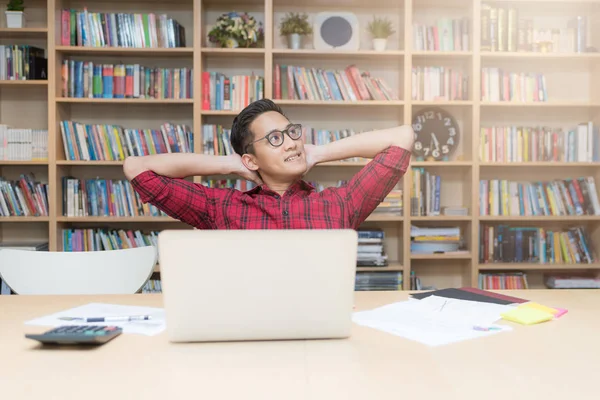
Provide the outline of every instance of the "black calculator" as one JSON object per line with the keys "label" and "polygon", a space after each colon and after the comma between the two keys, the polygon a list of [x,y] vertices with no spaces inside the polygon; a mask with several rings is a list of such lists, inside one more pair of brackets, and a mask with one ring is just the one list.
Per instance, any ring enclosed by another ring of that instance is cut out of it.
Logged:
{"label": "black calculator", "polygon": [[122,328],[115,326],[74,325],[67,325],[54,328],[41,334],[26,334],[25,338],[33,339],[45,344],[81,344],[100,345],[105,343],[122,334]]}

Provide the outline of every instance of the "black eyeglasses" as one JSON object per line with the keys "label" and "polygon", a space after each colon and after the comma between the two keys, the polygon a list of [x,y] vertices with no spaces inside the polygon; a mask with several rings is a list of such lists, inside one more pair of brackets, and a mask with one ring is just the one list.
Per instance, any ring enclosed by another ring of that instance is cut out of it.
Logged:
{"label": "black eyeglasses", "polygon": [[246,146],[246,153],[249,146],[257,142],[262,140],[267,139],[272,146],[277,147],[281,146],[284,142],[284,134],[286,134],[293,140],[297,140],[301,138],[302,134],[302,124],[291,124],[284,130],[273,130],[263,137],[254,141],[250,143]]}

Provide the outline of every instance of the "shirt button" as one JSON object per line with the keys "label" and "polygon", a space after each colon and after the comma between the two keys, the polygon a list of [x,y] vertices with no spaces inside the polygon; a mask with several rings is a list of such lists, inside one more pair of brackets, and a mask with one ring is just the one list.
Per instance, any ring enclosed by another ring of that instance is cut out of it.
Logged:
{"label": "shirt button", "polygon": [[281,197],[278,195],[273,196],[276,198],[274,199],[278,199]]}
{"label": "shirt button", "polygon": [[282,212],[283,216],[288,216],[289,213],[288,210],[285,210]]}

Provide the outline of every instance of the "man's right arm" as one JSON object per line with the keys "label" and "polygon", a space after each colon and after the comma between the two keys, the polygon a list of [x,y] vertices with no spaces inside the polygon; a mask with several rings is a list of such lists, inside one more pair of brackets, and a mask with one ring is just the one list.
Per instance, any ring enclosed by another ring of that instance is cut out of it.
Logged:
{"label": "man's right arm", "polygon": [[253,173],[244,167],[239,156],[218,156],[188,153],[167,153],[137,157],[128,157],[125,161],[123,168],[125,175],[141,198],[143,202],[152,204],[170,216],[195,227],[204,227],[209,228],[214,217],[213,213],[218,190],[208,188],[201,184],[188,181],[182,178],[199,175],[208,175],[237,174],[251,180]]}

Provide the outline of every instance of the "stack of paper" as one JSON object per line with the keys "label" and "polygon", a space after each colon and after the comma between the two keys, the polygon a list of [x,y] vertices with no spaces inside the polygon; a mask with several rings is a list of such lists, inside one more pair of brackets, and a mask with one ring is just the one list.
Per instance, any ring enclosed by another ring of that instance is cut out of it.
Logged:
{"label": "stack of paper", "polygon": [[437,346],[496,334],[505,331],[512,330],[507,326],[494,325],[495,322],[501,319],[501,314],[514,308],[514,305],[507,305],[447,298],[433,295],[420,300],[412,299],[407,301],[390,304],[373,310],[353,313],[353,321],[360,325],[380,330],[431,346]]}

